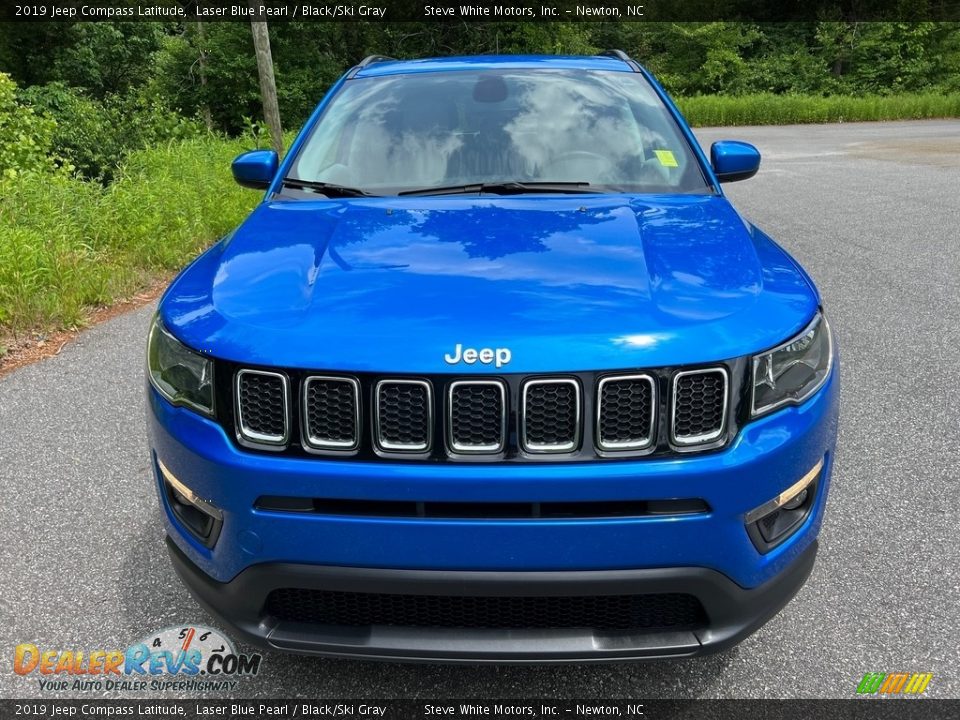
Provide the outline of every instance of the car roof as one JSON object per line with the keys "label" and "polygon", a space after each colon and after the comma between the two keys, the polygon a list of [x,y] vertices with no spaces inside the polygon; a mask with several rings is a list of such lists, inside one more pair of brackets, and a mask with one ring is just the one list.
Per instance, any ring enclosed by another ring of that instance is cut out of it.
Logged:
{"label": "car roof", "polygon": [[542,55],[483,55],[406,60],[376,59],[359,69],[352,77],[362,78],[402,74],[475,70],[510,69],[572,69],[633,72],[633,67],[622,59],[608,56],[564,56]]}

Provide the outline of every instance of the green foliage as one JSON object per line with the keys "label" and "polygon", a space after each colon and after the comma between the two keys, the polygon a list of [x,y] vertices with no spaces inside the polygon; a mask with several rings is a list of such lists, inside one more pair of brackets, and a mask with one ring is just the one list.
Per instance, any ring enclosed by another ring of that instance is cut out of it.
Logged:
{"label": "green foliage", "polygon": [[[818,23],[816,38],[826,63],[830,67],[837,90],[854,90],[867,93],[884,94],[905,91],[915,91],[942,85],[953,74],[944,61],[950,59],[949,40],[958,33],[955,26],[930,22],[912,23],[831,23]],[[957,57],[954,53],[952,60],[955,70]]]}
{"label": "green foliage", "polygon": [[759,94],[733,97],[723,96],[702,96],[679,99],[678,105],[689,122],[697,126],[723,126],[873,121],[960,117],[960,94],[943,94],[926,93],[891,96],[865,96],[861,97]]}
{"label": "green foliage", "polygon": [[0,329],[17,330],[40,326],[72,327],[82,322],[85,309],[132,294],[159,271],[176,269],[237,224],[259,199],[258,193],[243,190],[231,180],[229,160],[248,147],[248,141],[225,140],[211,136],[182,142],[167,143],[131,153],[120,169],[117,180],[108,187],[57,174],[26,174],[14,181],[0,179]]}
{"label": "green foliage", "polygon": [[606,46],[624,47],[656,73],[668,90],[682,96],[720,93],[737,95],[761,93],[880,94],[956,88],[960,63],[960,27],[957,23],[825,22],[762,24],[721,22],[703,23],[610,23],[593,34]]}
{"label": "green foliage", "polygon": [[93,97],[101,99],[111,94],[124,93],[147,82],[154,72],[153,55],[159,50],[164,37],[177,31],[176,24],[156,22],[42,22],[14,23],[4,23],[0,33],[0,68],[6,70],[23,86],[62,82],[70,86],[82,88]]}
{"label": "green foliage", "polygon": [[762,37],[755,25],[724,22],[707,23],[668,23],[660,25],[654,33],[639,28],[632,42],[640,44],[642,52],[636,53],[671,91],[681,95],[721,92],[732,93],[742,92],[749,82],[748,66],[744,56]]}
{"label": "green foliage", "polygon": [[29,107],[18,102],[16,95],[16,86],[8,74],[0,73],[0,177],[13,178],[24,172],[39,171],[53,168],[49,155],[56,123],[52,120],[39,116]]}
{"label": "green foliage", "polygon": [[[172,106],[180,108],[185,114],[198,116],[208,109],[216,127],[232,133],[241,132],[243,115],[261,116],[261,110],[257,70],[249,25],[242,23],[228,23],[206,24],[193,23],[188,25],[184,33],[165,40],[162,51],[157,55],[157,71],[152,83],[157,93],[170,99]],[[200,27],[204,38],[200,39]],[[281,72],[279,64],[275,72]]]}
{"label": "green foliage", "polygon": [[72,28],[72,43],[64,47],[53,62],[53,76],[74,86],[85,88],[96,97],[103,98],[113,94],[125,93],[144,84],[152,74],[151,60],[167,30],[173,30],[173,25],[137,22],[93,23],[76,23]]}
{"label": "green foliage", "polygon": [[119,154],[119,140],[101,104],[62,83],[52,83],[45,86],[34,86],[23,92],[21,97],[38,112],[46,117],[58,119],[51,140],[51,147],[62,162],[86,177],[99,177],[104,173],[104,169],[112,166]]}
{"label": "green foliage", "polygon": [[22,99],[42,115],[56,119],[56,127],[52,136],[52,152],[61,162],[84,177],[110,182],[118,164],[128,152],[157,143],[199,136],[201,125],[169,109],[157,97],[150,97],[143,89],[123,95],[110,95],[103,101],[94,100],[79,90],[58,82],[29,88],[21,94]]}

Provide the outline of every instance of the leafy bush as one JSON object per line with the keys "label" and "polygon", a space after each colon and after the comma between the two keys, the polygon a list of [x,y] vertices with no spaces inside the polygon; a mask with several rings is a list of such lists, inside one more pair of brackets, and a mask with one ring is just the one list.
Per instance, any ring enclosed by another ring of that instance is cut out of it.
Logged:
{"label": "leafy bush", "polygon": [[71,327],[81,323],[89,306],[106,304],[134,293],[160,272],[176,269],[236,225],[259,199],[259,195],[234,184],[229,169],[230,160],[249,146],[249,141],[207,137],[168,143],[131,153],[121,166],[116,181],[107,187],[58,174],[24,174],[15,181],[0,179],[0,332],[35,327]]}
{"label": "leafy bush", "polygon": [[128,152],[157,143],[198,136],[202,132],[199,123],[188,119],[168,108],[156,98],[141,90],[122,95],[110,95],[103,102],[92,99],[76,88],[57,82],[29,88],[21,93],[21,98],[44,116],[56,119],[56,128],[52,136],[52,151],[69,170],[79,172],[83,177],[109,182],[113,177],[118,164]]}
{"label": "leafy bush", "polygon": [[168,106],[160,96],[145,89],[125,94],[109,96],[104,102],[104,106],[121,140],[121,146],[126,151],[148,147],[156,144],[199,137],[208,133],[196,119],[187,117]]}
{"label": "leafy bush", "polygon": [[61,83],[52,83],[48,85],[31,87],[21,93],[21,98],[43,116],[56,119],[56,127],[52,135],[52,149],[66,168],[71,171],[76,171],[86,177],[99,177],[103,168],[111,164],[118,153],[115,130],[111,126],[102,105]]}
{"label": "leafy bush", "polygon": [[30,108],[18,102],[16,95],[16,85],[6,73],[0,73],[0,177],[13,178],[24,172],[52,169],[52,162],[49,156],[56,123],[50,119],[39,116]]}

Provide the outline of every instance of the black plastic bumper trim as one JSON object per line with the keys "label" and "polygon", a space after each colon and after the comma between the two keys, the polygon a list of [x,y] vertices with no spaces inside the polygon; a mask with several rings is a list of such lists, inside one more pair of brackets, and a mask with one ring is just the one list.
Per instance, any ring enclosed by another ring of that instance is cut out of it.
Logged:
{"label": "black plastic bumper trim", "polygon": [[524,503],[488,502],[431,502],[376,500],[353,500],[281,496],[260,496],[253,506],[259,511],[362,517],[391,517],[463,519],[572,519],[619,518],[703,514],[710,513],[710,508],[704,500],[698,498],[684,499],[621,501],[600,502],[596,501]]}
{"label": "black plastic bumper trim", "polygon": [[[812,571],[817,551],[816,540],[782,572],[757,588],[745,589],[717,571],[704,568],[673,568],[605,571],[503,572],[404,570],[336,567],[274,563],[251,566],[226,584],[215,581],[193,564],[168,536],[167,543],[174,569],[196,599],[238,638],[260,647],[314,655],[397,661],[481,663],[530,663],[620,661],[690,656],[716,652],[737,644],[771,618],[798,592]],[[263,614],[264,599],[273,589],[297,587],[354,592],[500,596],[521,595],[584,595],[662,593],[690,593],[701,601],[708,617],[707,628],[695,631],[629,632],[562,629],[553,630],[435,629],[416,627],[336,627],[280,622]]]}

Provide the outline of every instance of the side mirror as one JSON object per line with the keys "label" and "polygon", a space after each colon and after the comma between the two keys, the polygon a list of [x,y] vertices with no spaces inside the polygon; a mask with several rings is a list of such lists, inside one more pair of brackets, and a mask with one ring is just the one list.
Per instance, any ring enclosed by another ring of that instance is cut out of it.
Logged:
{"label": "side mirror", "polygon": [[272,150],[254,150],[243,153],[234,159],[231,168],[235,181],[243,187],[255,189],[266,189],[272,181],[278,170],[279,160],[277,153]]}
{"label": "side mirror", "polygon": [[715,142],[711,147],[711,164],[718,179],[721,183],[732,182],[748,179],[757,173],[761,160],[761,156],[758,150],[752,145],[744,142],[728,140]]}

